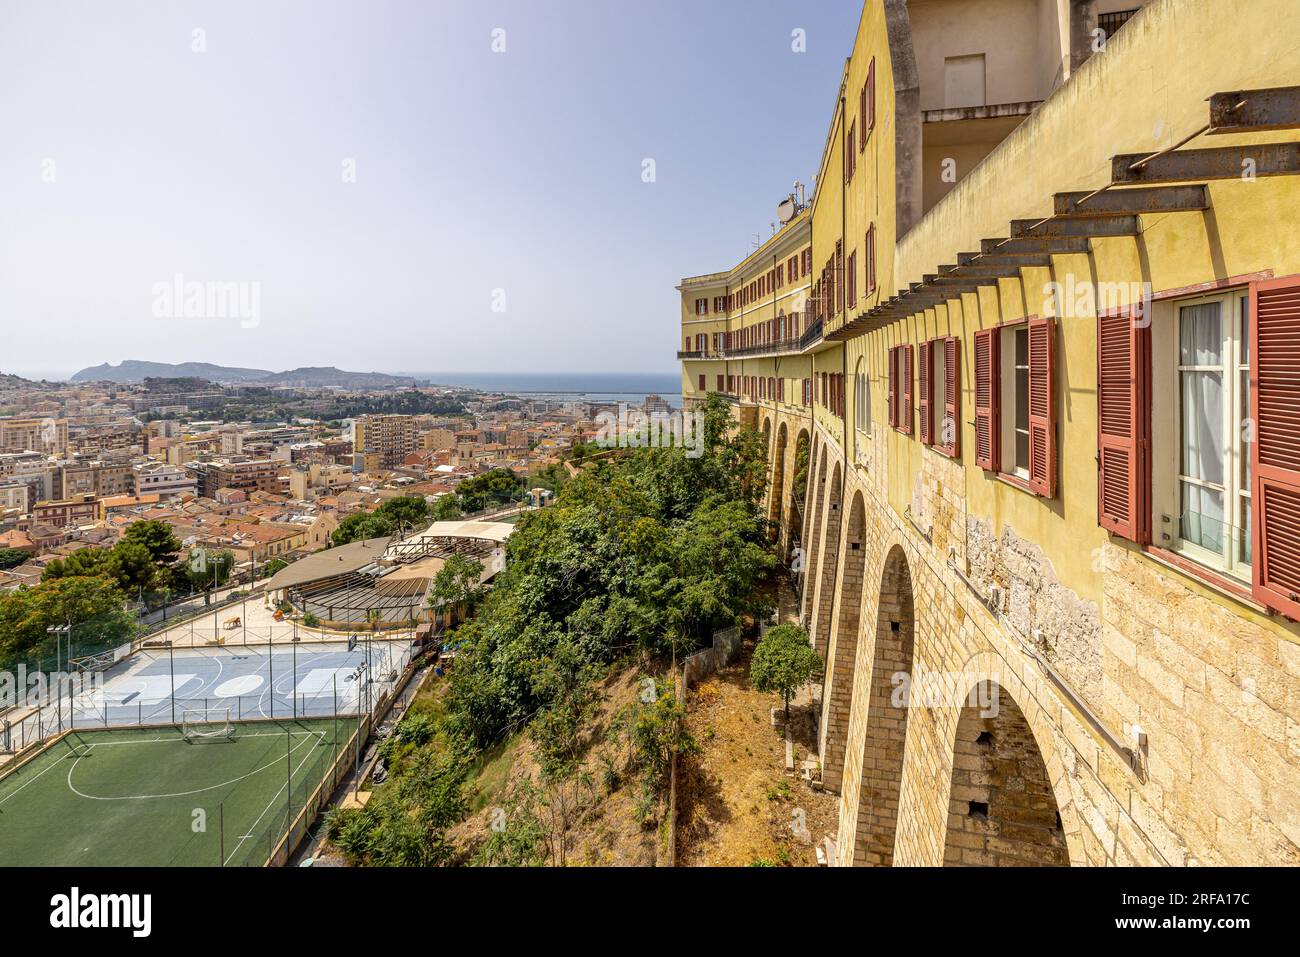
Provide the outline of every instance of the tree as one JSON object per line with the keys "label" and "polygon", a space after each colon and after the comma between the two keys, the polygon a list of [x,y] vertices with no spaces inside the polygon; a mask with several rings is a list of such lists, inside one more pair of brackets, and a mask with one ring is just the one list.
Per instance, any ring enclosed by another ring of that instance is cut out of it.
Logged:
{"label": "tree", "polygon": [[482,562],[461,553],[455,553],[448,557],[433,579],[429,592],[428,602],[431,607],[438,608],[463,604],[472,607],[482,590],[481,581],[483,569]]}
{"label": "tree", "polygon": [[9,669],[18,662],[32,657],[43,658],[54,657],[56,640],[46,629],[72,625],[68,640],[82,654],[122,644],[134,636],[136,629],[133,617],[125,610],[124,597],[115,582],[105,577],[79,575],[42,582],[33,588],[0,595],[0,669]]}
{"label": "tree", "polygon": [[496,468],[462,481],[457,487],[457,494],[465,513],[483,510],[493,504],[506,503],[520,499],[523,491],[523,483],[512,470],[505,468]]}
{"label": "tree", "polygon": [[22,564],[28,560],[31,556],[25,551],[20,549],[0,548],[0,570],[4,570],[16,567]]}
{"label": "tree", "polygon": [[341,546],[352,542],[392,536],[397,527],[389,516],[378,513],[362,513],[358,512],[347,516],[339,522],[339,526],[331,533],[331,543],[335,546]]}
{"label": "tree", "polygon": [[762,692],[779,692],[784,698],[785,718],[788,724],[790,698],[794,691],[807,682],[820,666],[820,658],[810,644],[807,633],[799,626],[792,624],[781,624],[771,629],[760,641],[755,649],[751,662],[750,677],[753,687]]}
{"label": "tree", "polygon": [[456,496],[452,494],[446,494],[439,498],[434,504],[431,511],[431,520],[436,521],[452,521],[461,518],[463,514]]}
{"label": "tree", "polygon": [[386,517],[395,528],[412,529],[427,522],[429,509],[427,501],[421,496],[403,496],[387,500],[378,507],[374,514]]}
{"label": "tree", "polygon": [[147,520],[135,523],[129,526],[123,538],[124,541],[138,543],[147,549],[156,566],[169,566],[175,563],[182,546],[169,525],[162,520]]}
{"label": "tree", "polygon": [[65,558],[51,560],[42,572],[41,581],[45,582],[53,580],[81,576],[93,576],[116,577],[112,564],[112,553],[109,549],[86,547],[74,551]]}

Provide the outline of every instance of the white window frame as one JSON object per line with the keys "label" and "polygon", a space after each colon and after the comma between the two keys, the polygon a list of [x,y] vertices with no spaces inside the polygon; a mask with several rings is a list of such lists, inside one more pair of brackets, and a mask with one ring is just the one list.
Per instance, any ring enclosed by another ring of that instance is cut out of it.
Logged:
{"label": "white window frame", "polygon": [[[1162,433],[1153,423],[1154,452],[1163,459],[1165,477],[1157,491],[1156,529],[1161,529],[1170,550],[1200,564],[1244,581],[1251,580],[1249,445],[1244,439],[1242,424],[1246,418],[1249,405],[1247,347],[1244,334],[1248,299],[1247,289],[1236,288],[1212,294],[1172,300],[1168,317],[1168,335],[1156,337],[1156,358],[1169,372],[1170,389],[1162,393],[1159,389],[1153,392],[1153,400],[1160,404],[1162,394],[1170,408],[1164,416],[1173,426]],[[1222,487],[1182,474],[1183,372],[1219,371],[1223,390],[1224,483]],[[1182,485],[1191,484],[1222,492],[1226,525],[1223,552],[1216,552],[1182,537]],[[1220,366],[1183,366],[1180,353],[1182,308],[1219,302],[1222,334]]]}
{"label": "white window frame", "polygon": [[854,422],[855,432],[858,438],[857,446],[858,460],[863,464],[869,464],[871,458],[872,436],[871,411],[871,381],[868,371],[868,360],[863,356],[858,361],[854,377]]}
{"label": "white window frame", "polygon": [[[1003,326],[1000,331],[999,352],[1000,363],[999,388],[1001,473],[1026,481],[1029,477],[1028,461],[1020,462],[1017,458],[1017,433],[1023,433],[1028,449],[1028,408],[1025,406],[1025,428],[1017,429],[1017,417],[1021,410],[1017,400],[1017,376],[1023,374],[1026,379],[1026,396],[1028,372],[1028,323],[1023,321]],[[1016,361],[1016,340],[1018,335],[1025,335],[1025,362],[1018,365]]]}

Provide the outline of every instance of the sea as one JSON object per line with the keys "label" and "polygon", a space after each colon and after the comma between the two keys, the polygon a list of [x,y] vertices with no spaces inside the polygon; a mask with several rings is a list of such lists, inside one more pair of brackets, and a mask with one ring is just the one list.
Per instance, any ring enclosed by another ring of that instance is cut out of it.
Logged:
{"label": "sea", "polygon": [[524,372],[399,371],[391,374],[409,376],[438,385],[463,386],[485,392],[505,392],[525,397],[579,399],[591,401],[626,402],[630,405],[640,405],[648,394],[658,395],[674,408],[682,407],[680,371],[657,373]]}

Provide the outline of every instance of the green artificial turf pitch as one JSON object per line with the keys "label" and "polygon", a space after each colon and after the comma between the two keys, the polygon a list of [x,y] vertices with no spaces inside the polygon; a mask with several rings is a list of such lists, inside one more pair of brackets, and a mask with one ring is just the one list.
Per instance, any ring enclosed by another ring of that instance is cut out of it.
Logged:
{"label": "green artificial turf pitch", "polygon": [[[11,774],[0,767],[0,862],[6,865],[153,866],[261,866],[287,829],[287,824],[333,767],[336,752],[334,719],[245,723],[236,726],[235,739],[188,743],[178,727],[80,731],[61,740]],[[338,749],[341,753],[355,727],[355,717],[337,719]]]}

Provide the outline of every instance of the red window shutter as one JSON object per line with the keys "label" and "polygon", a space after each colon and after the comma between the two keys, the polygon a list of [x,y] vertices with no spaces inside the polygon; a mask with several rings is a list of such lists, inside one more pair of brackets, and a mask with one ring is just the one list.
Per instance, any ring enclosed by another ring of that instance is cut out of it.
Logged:
{"label": "red window shutter", "polygon": [[873,56],[868,68],[866,101],[867,120],[864,129],[864,138],[866,131],[874,129],[875,117],[875,61]]}
{"label": "red window shutter", "polygon": [[933,444],[932,410],[932,392],[933,342],[928,341],[920,344],[919,391],[920,436],[922,442],[928,445]]}
{"label": "red window shutter", "polygon": [[859,144],[859,151],[864,148],[869,128],[867,124],[867,85],[865,82],[860,91],[859,110],[859,120],[863,133]]}
{"label": "red window shutter", "polygon": [[999,329],[980,329],[975,334],[974,346],[975,360],[975,453],[976,465],[984,470],[1000,471],[1000,370]]}
{"label": "red window shutter", "polygon": [[1146,487],[1149,477],[1147,465],[1147,408],[1149,331],[1136,309],[1098,318],[1098,497],[1099,525],[1115,534],[1140,543],[1146,543],[1149,522]]}
{"label": "red window shutter", "polygon": [[1290,618],[1300,620],[1300,432],[1296,424],[1300,416],[1300,276],[1253,283],[1250,288],[1250,408],[1255,416],[1255,440],[1251,447],[1253,563],[1253,596],[1260,602]]}
{"label": "red window shutter", "polygon": [[944,340],[945,358],[945,377],[943,403],[943,417],[939,434],[945,453],[956,458],[960,452],[960,380],[959,371],[960,357],[959,340],[955,337],[949,337]]}
{"label": "red window shutter", "polygon": [[902,351],[901,360],[903,365],[901,373],[902,379],[902,399],[900,412],[901,418],[900,430],[906,434],[913,434],[913,357],[914,347],[909,344],[901,347]]}
{"label": "red window shutter", "polygon": [[875,227],[873,223],[867,231],[865,239],[866,273],[866,290],[867,294],[874,292],[876,288]]}
{"label": "red window shutter", "polygon": [[898,404],[898,347],[893,347],[889,350],[888,363],[888,416],[890,427],[898,428],[898,416],[897,412]]}
{"label": "red window shutter", "polygon": [[698,377],[698,390],[702,392],[706,390],[706,379],[704,374],[700,374]]}
{"label": "red window shutter", "polygon": [[1029,486],[1037,494],[1050,498],[1055,496],[1055,427],[1053,411],[1054,401],[1054,363],[1055,339],[1054,320],[1047,318],[1028,321],[1028,362]]}

